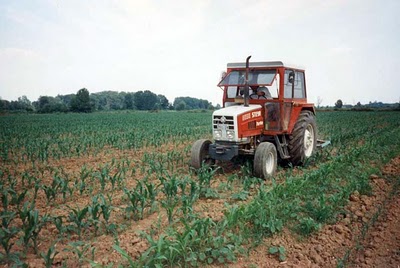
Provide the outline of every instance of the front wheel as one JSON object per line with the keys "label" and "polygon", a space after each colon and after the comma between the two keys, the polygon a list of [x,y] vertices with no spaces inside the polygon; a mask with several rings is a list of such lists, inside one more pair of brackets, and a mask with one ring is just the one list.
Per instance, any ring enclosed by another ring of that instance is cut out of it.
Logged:
{"label": "front wheel", "polygon": [[259,144],[256,150],[254,158],[254,172],[256,176],[261,178],[266,179],[273,177],[275,174],[277,166],[277,153],[275,145],[269,142],[264,142],[260,144]]}
{"label": "front wheel", "polygon": [[202,165],[204,161],[207,164],[212,164],[213,160],[209,157],[209,147],[211,143],[211,141],[206,139],[200,139],[195,142],[192,147],[191,152],[191,159],[190,166],[196,169],[199,169]]}

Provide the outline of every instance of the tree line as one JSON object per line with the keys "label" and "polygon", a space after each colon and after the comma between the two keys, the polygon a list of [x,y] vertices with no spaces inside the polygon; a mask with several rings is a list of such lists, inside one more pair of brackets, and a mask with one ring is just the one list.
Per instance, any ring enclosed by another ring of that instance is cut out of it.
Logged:
{"label": "tree line", "polygon": [[356,110],[362,110],[381,109],[390,109],[399,110],[400,108],[400,103],[385,103],[376,101],[372,102],[371,101],[367,104],[361,104],[361,102],[357,102],[357,104],[355,105],[348,104],[344,104],[342,100],[338,99],[335,103],[333,108],[337,110],[342,108]]}
{"label": "tree line", "polygon": [[90,94],[86,88],[82,88],[76,94],[58,95],[56,97],[48,96],[40,96],[37,101],[32,102],[25,96],[19,97],[16,101],[0,100],[0,111],[21,111],[43,113],[66,112],[84,112],[120,110],[181,110],[204,109],[214,109],[211,103],[206,100],[189,97],[181,97],[175,98],[174,102],[170,103],[168,99],[163,95],[154,93],[148,90],[133,92],[104,91]]}

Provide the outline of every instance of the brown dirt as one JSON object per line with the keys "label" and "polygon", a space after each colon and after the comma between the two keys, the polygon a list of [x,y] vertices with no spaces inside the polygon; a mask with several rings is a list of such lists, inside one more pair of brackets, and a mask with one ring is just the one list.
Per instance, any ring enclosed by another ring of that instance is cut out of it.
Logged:
{"label": "brown dirt", "polygon": [[[372,196],[361,195],[357,192],[353,193],[345,210],[340,220],[332,225],[326,225],[317,233],[306,239],[300,239],[292,236],[287,229],[280,234],[264,240],[262,244],[255,248],[248,257],[239,258],[238,262],[230,265],[230,267],[337,267],[342,264],[346,267],[400,267],[400,222],[397,217],[400,213],[400,191],[393,191],[396,182],[400,175],[400,155],[383,168],[383,176],[370,175],[373,192]],[[269,254],[268,251],[271,246],[283,246],[285,250],[285,261],[279,261],[279,256]]]}

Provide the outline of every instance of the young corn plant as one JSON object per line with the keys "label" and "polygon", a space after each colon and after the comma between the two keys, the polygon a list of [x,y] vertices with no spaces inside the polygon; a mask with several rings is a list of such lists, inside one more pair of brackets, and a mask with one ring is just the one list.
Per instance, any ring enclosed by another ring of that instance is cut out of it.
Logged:
{"label": "young corn plant", "polygon": [[25,202],[23,206],[17,208],[19,218],[21,219],[23,225],[27,224],[28,219],[29,215],[30,212],[34,210],[35,206],[35,203],[33,202]]}
{"label": "young corn plant", "polygon": [[186,179],[182,180],[180,185],[181,191],[181,205],[180,209],[184,217],[187,218],[191,216],[193,211],[193,205],[198,198],[199,196],[199,187],[197,183],[193,180],[189,178],[184,178]]}
{"label": "young corn plant", "polygon": [[60,186],[63,199],[64,203],[65,203],[67,198],[67,194],[69,194],[69,196],[72,196],[74,188],[69,186],[69,184],[70,180],[67,178],[59,178],[60,180]]}
{"label": "young corn plant", "polygon": [[114,191],[116,184],[119,186],[121,185],[121,172],[119,171],[117,172],[112,176],[109,176],[109,179],[111,183],[111,191]]}
{"label": "young corn plant", "polygon": [[56,250],[56,243],[52,243],[52,244],[49,248],[46,253],[42,252],[41,251],[40,255],[44,261],[45,265],[46,268],[50,268],[53,267],[54,263],[55,256],[60,253]]}
{"label": "young corn plant", "polygon": [[150,208],[149,213],[152,213],[156,207],[156,200],[159,191],[157,186],[153,183],[146,180],[143,181],[143,182],[145,186],[146,190],[145,189],[147,197],[148,201],[148,202],[147,206]]}
{"label": "young corn plant", "polygon": [[57,196],[61,191],[64,182],[65,185],[64,179],[61,178],[57,176],[53,176],[53,180],[51,184],[52,185],[46,186],[48,185],[42,185],[42,189],[44,190],[47,200],[48,205],[52,200],[55,200]]}
{"label": "young corn plant", "polygon": [[92,198],[92,204],[88,206],[88,212],[90,216],[90,222],[91,224],[94,228],[94,235],[97,236],[98,229],[101,222],[100,218],[101,214],[101,206],[99,202],[99,196],[97,195],[93,197]]}
{"label": "young corn plant", "polygon": [[10,189],[9,193],[11,194],[11,198],[10,203],[12,205],[16,205],[17,207],[18,208],[24,200],[28,190],[26,189],[20,191],[19,193],[13,189]]}
{"label": "young corn plant", "polygon": [[97,177],[100,183],[102,193],[104,191],[107,183],[110,179],[110,174],[109,176],[110,171],[110,167],[106,164],[106,165],[102,167],[100,172],[99,172]]}
{"label": "young corn plant", "polygon": [[111,213],[113,209],[110,198],[107,200],[105,199],[103,195],[99,195],[99,203],[101,211],[101,215],[102,215],[105,222],[104,221],[104,226],[107,232],[107,233],[111,233],[115,234],[117,226],[113,223],[108,222],[110,221],[110,219]]}
{"label": "young corn plant", "polygon": [[212,168],[207,165],[202,165],[202,167],[201,168],[197,170],[197,174],[199,182],[200,190],[200,198],[204,197],[207,198],[218,198],[218,194],[217,191],[211,188],[211,181],[214,175],[219,169],[220,168],[214,169]]}
{"label": "young corn plant", "polygon": [[37,197],[39,190],[42,188],[41,185],[40,179],[36,178],[35,177],[34,190],[33,200],[35,201]]}
{"label": "young corn plant", "polygon": [[88,169],[85,164],[81,169],[79,177],[79,181],[78,178],[75,180],[75,188],[76,186],[79,190],[81,196],[82,195],[86,189],[87,185],[87,181],[86,181],[89,177],[92,172],[92,169]]}
{"label": "young corn plant", "polygon": [[169,225],[173,223],[173,218],[175,211],[176,208],[179,203],[179,198],[177,194],[179,188],[180,182],[176,176],[169,176],[168,180],[167,178],[162,177],[159,178],[161,182],[162,187],[161,188],[161,192],[163,192],[165,196],[165,199],[161,200],[161,205],[166,211],[168,218]]}
{"label": "young corn plant", "polygon": [[30,241],[32,241],[33,247],[35,253],[38,254],[38,243],[39,235],[41,230],[49,221],[49,216],[46,214],[42,216],[39,215],[39,211],[35,209],[36,210],[29,211],[27,218],[22,227],[23,234],[22,239],[23,243],[25,247],[25,252],[27,251],[30,244]]}
{"label": "young corn plant", "polygon": [[19,256],[17,256],[14,252],[13,254],[11,250],[14,244],[14,239],[20,231],[19,228],[15,227],[16,226],[11,226],[12,221],[14,221],[16,214],[15,212],[7,211],[1,211],[0,213],[1,223],[2,225],[0,229],[0,243],[2,247],[4,250],[5,254],[1,253],[0,254],[0,263],[2,262],[1,260],[8,262],[12,261],[14,259]]}
{"label": "young corn plant", "polygon": [[129,218],[133,218],[134,221],[140,220],[142,215],[141,210],[141,206],[140,204],[144,202],[143,197],[135,190],[137,189],[129,190],[125,188],[124,187],[124,192],[130,203],[126,208],[125,210],[127,213],[127,217]]}
{"label": "young corn plant", "polygon": [[64,216],[55,216],[51,218],[51,221],[55,226],[59,233],[59,235],[58,233],[59,238],[63,238],[62,237],[66,230],[67,232],[67,227],[63,225],[63,222]]}
{"label": "young corn plant", "polygon": [[68,216],[68,220],[73,224],[67,227],[69,230],[75,232],[78,236],[79,239],[81,239],[82,233],[89,225],[89,223],[87,219],[86,218],[89,208],[85,207],[82,209],[76,208],[78,209],[71,208],[69,207],[71,211],[70,212]]}
{"label": "young corn plant", "polygon": [[143,184],[141,181],[137,181],[137,184],[135,190],[138,196],[138,206],[140,215],[140,219],[143,219],[144,217],[144,210],[145,210],[148,198],[148,194],[147,189]]}
{"label": "young corn plant", "polygon": [[78,263],[79,267],[82,267],[83,264],[86,259],[86,255],[90,252],[91,252],[91,260],[94,261],[95,249],[97,249],[90,244],[91,243],[87,244],[83,241],[74,241],[76,242],[71,242],[69,243],[67,248],[63,250],[74,253],[77,257],[78,259]]}
{"label": "young corn plant", "polygon": [[8,211],[8,210],[10,203],[9,192],[12,190],[8,188],[4,188],[3,184],[0,189],[1,191],[1,201],[2,203],[3,211]]}

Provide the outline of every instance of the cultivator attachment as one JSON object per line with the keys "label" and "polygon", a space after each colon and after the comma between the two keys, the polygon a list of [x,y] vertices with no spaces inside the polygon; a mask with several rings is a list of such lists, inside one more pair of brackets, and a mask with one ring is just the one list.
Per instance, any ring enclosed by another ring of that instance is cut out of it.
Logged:
{"label": "cultivator attachment", "polygon": [[327,146],[331,144],[331,141],[329,140],[325,140],[317,139],[317,148],[322,149]]}

